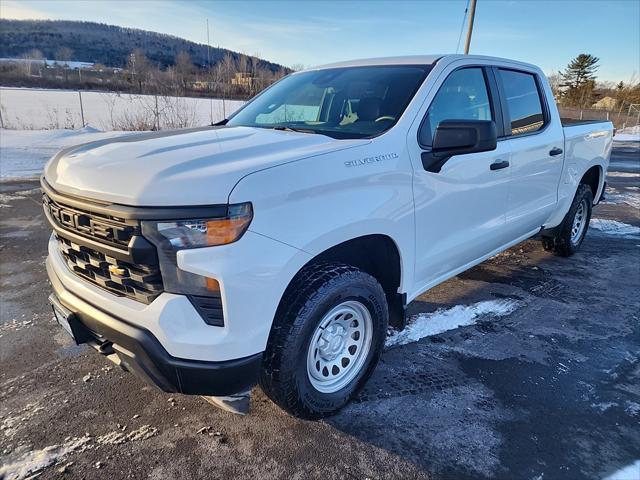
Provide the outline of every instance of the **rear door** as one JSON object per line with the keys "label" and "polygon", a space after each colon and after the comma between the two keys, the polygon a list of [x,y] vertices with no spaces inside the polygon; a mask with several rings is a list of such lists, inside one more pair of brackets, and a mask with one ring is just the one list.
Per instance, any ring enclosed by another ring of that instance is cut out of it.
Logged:
{"label": "rear door", "polygon": [[[411,127],[408,136],[408,146],[414,165],[414,190],[416,237],[415,284],[419,292],[453,274],[469,263],[493,251],[508,241],[504,234],[504,230],[510,171],[508,164],[510,153],[507,143],[499,142],[496,150],[492,151],[457,155],[450,158],[438,172],[427,171],[422,164],[422,157],[429,155],[430,143],[438,123],[444,120],[494,120],[501,128],[502,122],[497,93],[490,69],[480,66],[467,66],[447,71],[433,99],[421,114],[422,121],[417,131]],[[495,163],[502,164],[502,168],[497,169],[490,166]]]}
{"label": "rear door", "polygon": [[505,138],[500,142],[508,144],[511,152],[511,180],[506,218],[506,228],[514,238],[524,235],[542,226],[554,210],[557,202],[557,192],[563,165],[563,155],[564,139],[561,124],[552,121],[547,102],[554,99],[546,97],[542,81],[535,72],[505,68],[493,68],[500,93],[505,121]]}

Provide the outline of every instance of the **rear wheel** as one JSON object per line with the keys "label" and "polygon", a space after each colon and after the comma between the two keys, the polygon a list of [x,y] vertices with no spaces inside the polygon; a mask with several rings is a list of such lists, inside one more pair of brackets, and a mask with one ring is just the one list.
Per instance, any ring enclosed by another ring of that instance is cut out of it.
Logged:
{"label": "rear wheel", "polygon": [[359,390],[373,371],[383,349],[388,321],[386,297],[382,288],[375,278],[357,268],[338,263],[323,263],[306,268],[299,274],[285,295],[275,320],[264,357],[261,384],[264,391],[275,403],[292,415],[305,418],[320,418],[334,413],[344,406]]}
{"label": "rear wheel", "polygon": [[587,232],[592,213],[593,195],[589,186],[585,184],[580,184],[578,188],[572,204],[562,223],[559,227],[555,235],[551,236],[543,237],[543,246],[546,250],[553,251],[556,255],[567,257],[573,255],[579,248],[582,243]]}

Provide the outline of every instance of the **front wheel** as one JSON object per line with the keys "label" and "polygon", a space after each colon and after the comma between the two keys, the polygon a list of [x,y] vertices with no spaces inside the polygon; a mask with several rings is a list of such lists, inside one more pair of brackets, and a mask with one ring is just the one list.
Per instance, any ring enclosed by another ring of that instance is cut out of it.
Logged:
{"label": "front wheel", "polygon": [[263,390],[273,401],[290,414],[304,418],[319,418],[333,414],[345,405],[365,383],[375,367],[383,349],[388,322],[388,312],[385,294],[380,284],[370,275],[354,267],[338,263],[324,263],[305,268],[297,277],[286,293],[273,325],[264,357],[260,383]]}
{"label": "front wheel", "polygon": [[593,194],[590,187],[585,184],[580,184],[570,208],[562,223],[554,236],[543,237],[543,245],[546,250],[552,251],[557,255],[567,257],[572,255],[578,250],[586,235],[592,212],[593,198]]}

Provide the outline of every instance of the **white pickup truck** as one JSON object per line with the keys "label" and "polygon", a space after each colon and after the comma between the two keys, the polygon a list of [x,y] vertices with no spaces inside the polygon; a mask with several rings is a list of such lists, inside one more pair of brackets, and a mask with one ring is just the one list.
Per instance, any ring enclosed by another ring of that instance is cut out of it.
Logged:
{"label": "white pickup truck", "polygon": [[42,178],[44,210],[53,228],[46,267],[55,293],[50,298],[57,319],[79,343],[86,343],[168,392],[225,397],[250,390],[257,382],[272,400],[292,415],[314,418],[332,414],[347,403],[370,376],[382,352],[388,325],[403,328],[407,303],[435,285],[528,238],[540,235],[544,248],[562,256],[573,255],[585,237],[593,205],[602,198],[612,142],[612,124],[605,122],[562,124],[545,74],[535,66],[510,60],[478,56],[446,55],[372,59],[340,63],[294,73],[277,82],[218,125],[194,129],[130,135],[68,148],[50,159]]}

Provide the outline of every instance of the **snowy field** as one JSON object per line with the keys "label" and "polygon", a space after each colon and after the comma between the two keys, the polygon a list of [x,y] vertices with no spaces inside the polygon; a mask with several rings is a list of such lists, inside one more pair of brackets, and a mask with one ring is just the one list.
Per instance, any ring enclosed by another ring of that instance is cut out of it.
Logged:
{"label": "snowy field", "polygon": [[[149,123],[154,124],[157,111],[161,128],[200,126],[221,120],[240,107],[245,102],[234,100],[180,97],[158,97],[158,105],[156,110],[156,97],[152,95],[138,95],[82,91],[82,106],[86,125],[102,130],[126,130]],[[14,129],[76,129],[82,127],[82,118],[80,104],[80,97],[77,91],[1,87],[0,92],[0,109],[4,127]]]}
{"label": "snowy field", "polygon": [[108,138],[125,134],[130,132],[103,132],[89,127],[78,130],[14,130],[0,129],[0,181],[38,178],[41,173],[46,162],[56,153],[63,148],[74,145]]}
{"label": "snowy field", "polygon": [[614,136],[613,140],[617,142],[640,142],[640,125],[635,125],[637,126],[628,127],[624,129],[617,131],[615,136]]}

